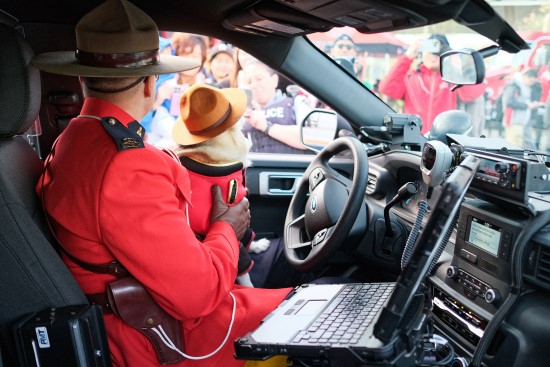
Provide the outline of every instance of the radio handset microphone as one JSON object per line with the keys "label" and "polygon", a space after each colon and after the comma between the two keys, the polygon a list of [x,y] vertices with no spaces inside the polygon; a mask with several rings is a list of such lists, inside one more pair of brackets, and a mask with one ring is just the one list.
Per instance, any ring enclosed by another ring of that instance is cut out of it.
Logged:
{"label": "radio handset microphone", "polygon": [[424,181],[428,186],[432,188],[441,184],[445,179],[446,172],[447,172],[453,163],[454,159],[454,154],[448,146],[442,142],[434,140],[435,141],[428,141],[424,146],[422,153],[421,163],[420,167]]}
{"label": "radio handset microphone", "polygon": [[[437,140],[433,140],[425,143],[423,148],[420,167],[424,181],[428,187],[426,199],[420,201],[416,220],[409,234],[402,256],[401,263],[403,269],[408,262],[414,246],[421,229],[424,216],[428,209],[428,200],[431,196],[432,191],[434,187],[442,184],[445,179],[447,172],[457,160],[460,153],[451,150],[447,145],[442,142]],[[432,264],[430,270],[434,266]],[[439,256],[433,259],[436,260]]]}

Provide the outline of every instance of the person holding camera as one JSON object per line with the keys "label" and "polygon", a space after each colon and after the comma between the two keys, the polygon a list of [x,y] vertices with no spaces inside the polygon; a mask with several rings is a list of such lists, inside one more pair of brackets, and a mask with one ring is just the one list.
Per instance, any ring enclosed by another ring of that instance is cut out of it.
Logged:
{"label": "person holding camera", "polygon": [[409,47],[404,55],[398,57],[386,76],[379,82],[379,91],[388,97],[404,101],[404,113],[420,115],[422,122],[421,134],[429,132],[436,116],[440,113],[448,110],[457,109],[458,102],[471,102],[483,95],[485,88],[484,84],[470,85],[451,91],[452,85],[442,80],[440,73],[440,56],[445,52],[451,50],[450,45],[446,37],[441,34],[434,34],[424,41],[418,40]]}

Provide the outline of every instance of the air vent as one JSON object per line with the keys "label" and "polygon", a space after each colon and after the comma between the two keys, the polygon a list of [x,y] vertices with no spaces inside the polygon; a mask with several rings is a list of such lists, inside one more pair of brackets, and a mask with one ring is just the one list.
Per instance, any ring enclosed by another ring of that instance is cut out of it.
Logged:
{"label": "air vent", "polygon": [[536,280],[550,287],[550,248],[546,248],[541,246],[539,256],[537,263],[536,274],[535,276]]}
{"label": "air vent", "polygon": [[377,176],[370,174],[368,176],[368,180],[366,188],[366,194],[371,195],[372,195],[376,192],[377,186]]}

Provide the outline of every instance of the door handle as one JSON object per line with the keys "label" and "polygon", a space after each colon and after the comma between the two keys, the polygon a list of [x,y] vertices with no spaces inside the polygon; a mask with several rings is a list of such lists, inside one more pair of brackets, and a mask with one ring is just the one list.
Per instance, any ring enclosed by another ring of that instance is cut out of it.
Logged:
{"label": "door handle", "polygon": [[259,189],[260,195],[288,196],[292,196],[296,190],[297,184],[304,174],[295,172],[261,172],[259,175]]}

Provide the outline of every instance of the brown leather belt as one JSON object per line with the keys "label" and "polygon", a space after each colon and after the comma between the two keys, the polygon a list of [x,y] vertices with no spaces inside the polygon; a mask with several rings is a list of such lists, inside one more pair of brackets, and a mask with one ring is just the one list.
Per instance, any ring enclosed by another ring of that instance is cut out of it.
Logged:
{"label": "brown leather belt", "polygon": [[94,294],[85,294],[85,295],[90,303],[99,305],[102,309],[104,314],[112,314],[113,312],[106,293],[98,293]]}

